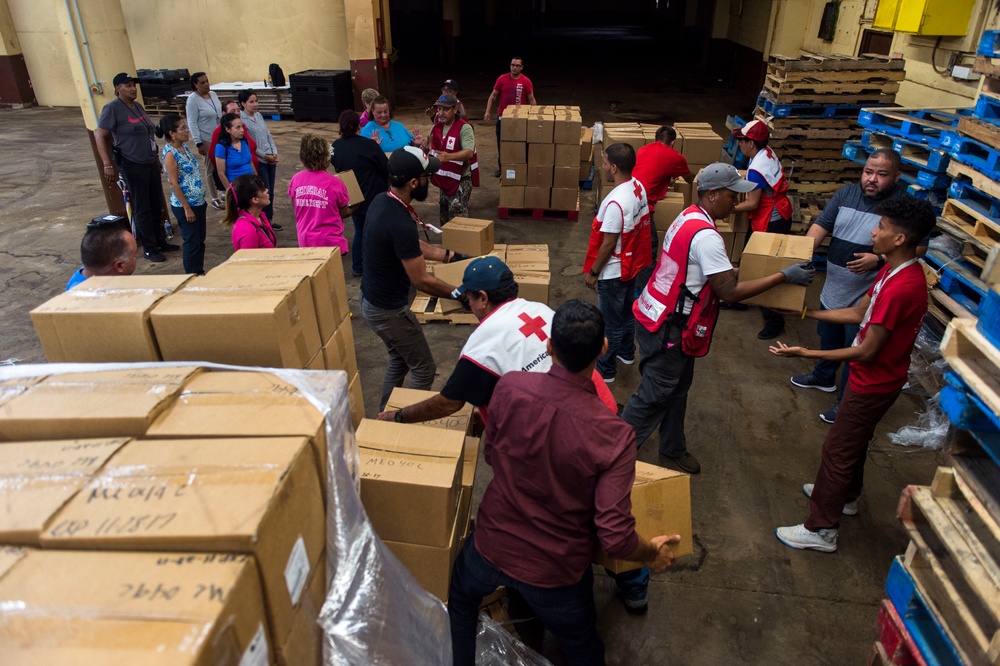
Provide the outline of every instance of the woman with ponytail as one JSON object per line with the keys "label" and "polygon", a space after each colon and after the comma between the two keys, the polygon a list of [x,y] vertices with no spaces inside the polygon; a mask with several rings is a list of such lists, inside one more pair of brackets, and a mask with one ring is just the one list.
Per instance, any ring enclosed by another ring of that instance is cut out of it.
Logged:
{"label": "woman with ponytail", "polygon": [[161,162],[171,190],[170,205],[183,239],[183,266],[186,273],[203,274],[206,232],[206,189],[202,181],[200,167],[196,159],[185,144],[191,137],[188,122],[175,113],[167,113],[161,119],[155,130],[156,135],[167,140],[161,152]]}
{"label": "woman with ponytail", "polygon": [[246,174],[235,178],[228,187],[226,195],[226,213],[222,223],[224,227],[232,229],[232,242],[235,250],[273,248],[277,245],[274,231],[266,215],[263,211],[271,203],[266,184],[258,175]]}

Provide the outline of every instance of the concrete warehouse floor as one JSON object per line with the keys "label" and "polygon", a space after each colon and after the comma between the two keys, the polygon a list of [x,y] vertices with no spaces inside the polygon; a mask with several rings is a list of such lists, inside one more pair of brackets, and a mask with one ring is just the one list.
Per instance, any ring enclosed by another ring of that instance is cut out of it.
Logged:
{"label": "concrete warehouse floor", "polygon": [[[774,527],[803,521],[808,507],[799,485],[813,480],[826,427],[816,416],[831,405],[830,395],[792,388],[788,376],[809,370],[807,362],[774,358],[755,336],[762,322],[758,311],[723,312],[711,354],[698,363],[688,419],[690,447],[704,468],[691,482],[696,553],[652,580],[649,613],[642,617],[627,616],[611,582],[600,572],[594,589],[609,664],[666,663],[863,664],[874,640],[877,608],[891,559],[905,550],[907,538],[894,513],[903,486],[929,483],[943,455],[893,446],[885,435],[914,420],[923,400],[905,394],[879,427],[869,459],[860,516],[843,520],[838,553],[831,555],[790,550],[774,539]],[[45,363],[27,312],[62,290],[79,263],[78,246],[86,222],[105,208],[83,122],[77,109],[35,108],[1,112],[0,161],[0,275],[4,284],[0,313],[6,323],[0,347],[0,360],[19,363]],[[732,91],[690,76],[658,75],[652,70],[613,78],[611,65],[570,85],[561,62],[538,65],[529,60],[525,71],[535,81],[539,102],[580,104],[585,121],[624,119],[652,122],[709,121],[721,132],[726,114],[734,112]],[[574,297],[596,302],[596,295],[584,287],[580,270],[595,204],[592,192],[581,192],[581,216],[578,222],[496,222],[496,242],[549,244],[552,264],[551,306]],[[335,138],[335,125],[282,122],[269,123],[282,155],[275,207],[282,247],[297,244],[286,188],[296,169],[299,136],[309,130]],[[428,129],[422,111],[436,96],[438,83],[454,73],[398,70],[398,119],[408,126]],[[356,315],[354,333],[368,417],[374,417],[386,358],[383,346]],[[493,125],[475,122],[484,184],[473,193],[471,217],[495,219],[498,200]],[[437,389],[444,383],[471,328],[436,323],[423,328],[438,361]],[[458,72],[465,106],[479,119],[494,78],[507,68],[502,58],[486,71]],[[231,255],[230,237],[217,223],[222,213],[209,209],[208,269]],[[620,368],[613,392],[623,404],[638,381],[638,365]],[[816,345],[814,325],[790,319],[784,341]],[[179,252],[158,266],[139,258],[139,273],[180,272]],[[437,223],[437,193],[432,190],[429,201],[417,207],[426,220]],[[481,463],[476,481],[477,503],[490,477],[490,468]],[[656,441],[647,442],[640,450],[641,460],[657,463]],[[347,275],[352,310],[356,312],[359,281]]]}

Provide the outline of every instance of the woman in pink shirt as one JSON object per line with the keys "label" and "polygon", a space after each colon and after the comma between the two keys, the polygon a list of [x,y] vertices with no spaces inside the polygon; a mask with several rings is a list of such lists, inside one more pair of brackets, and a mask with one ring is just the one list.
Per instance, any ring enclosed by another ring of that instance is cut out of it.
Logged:
{"label": "woman in pink shirt", "polygon": [[338,247],[343,255],[348,253],[348,243],[343,234],[344,228],[343,219],[353,213],[355,207],[349,206],[349,196],[345,185],[339,178],[326,170],[330,167],[329,143],[323,138],[315,134],[306,134],[301,138],[300,159],[305,167],[291,178],[288,193],[293,203],[299,247]]}
{"label": "woman in pink shirt", "polygon": [[277,245],[274,231],[264,211],[270,201],[266,184],[258,175],[247,174],[236,177],[231,183],[226,194],[226,213],[222,223],[225,228],[232,228],[232,242],[235,250],[246,249],[273,248]]}

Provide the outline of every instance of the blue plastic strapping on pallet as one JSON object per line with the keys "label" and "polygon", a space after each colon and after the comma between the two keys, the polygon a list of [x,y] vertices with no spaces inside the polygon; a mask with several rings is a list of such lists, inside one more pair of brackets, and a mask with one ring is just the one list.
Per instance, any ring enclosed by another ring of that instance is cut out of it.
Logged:
{"label": "blue plastic strapping on pallet", "polygon": [[885,587],[889,598],[907,630],[929,666],[960,666],[962,662],[957,650],[949,638],[940,620],[935,616],[918,590],[914,581],[903,565],[902,558],[898,555],[894,560],[886,580]]}
{"label": "blue plastic strapping on pallet", "polygon": [[[900,138],[894,138],[892,149],[901,155],[901,161],[906,164],[911,164],[925,171],[939,173],[945,173],[949,162],[951,158],[948,152]],[[926,164],[922,164],[910,156],[903,155],[904,150],[907,146],[917,150],[923,150],[927,151],[927,155]]]}
{"label": "blue plastic strapping on pallet", "polygon": [[944,375],[945,384],[939,393],[939,405],[942,411],[954,426],[969,433],[996,464],[1000,465],[1000,415],[995,414],[983,401],[953,370]]}
{"label": "blue plastic strapping on pallet", "polygon": [[996,30],[985,30],[982,35],[977,50],[977,55],[989,57],[1000,57],[1000,31]]}
{"label": "blue plastic strapping on pallet", "polygon": [[950,147],[949,152],[953,159],[974,169],[994,180],[1000,180],[1000,151],[967,137],[958,137]]}
{"label": "blue plastic strapping on pallet", "polygon": [[995,286],[987,292],[981,302],[978,311],[978,320],[976,328],[994,347],[1000,348],[1000,294]]}

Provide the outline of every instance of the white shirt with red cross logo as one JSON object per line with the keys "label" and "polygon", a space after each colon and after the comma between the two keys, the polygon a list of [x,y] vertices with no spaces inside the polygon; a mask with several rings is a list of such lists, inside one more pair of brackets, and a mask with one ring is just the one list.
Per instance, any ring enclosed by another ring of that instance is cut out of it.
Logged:
{"label": "white shirt with red cross logo", "polygon": [[551,333],[551,324],[554,313],[547,305],[518,298],[501,305],[480,322],[479,326],[473,331],[462,350],[461,356],[485,370],[499,377],[511,371],[548,371],[552,362],[545,347]]}
{"label": "white shirt with red cross logo", "polygon": [[648,205],[644,188],[638,180],[633,178],[614,188],[602,202],[597,214],[597,219],[600,224],[600,231],[604,233],[615,233],[619,234],[615,249],[612,256],[600,272],[599,280],[620,279],[622,275],[621,268],[622,236],[630,234],[640,222],[643,216],[648,214]]}

